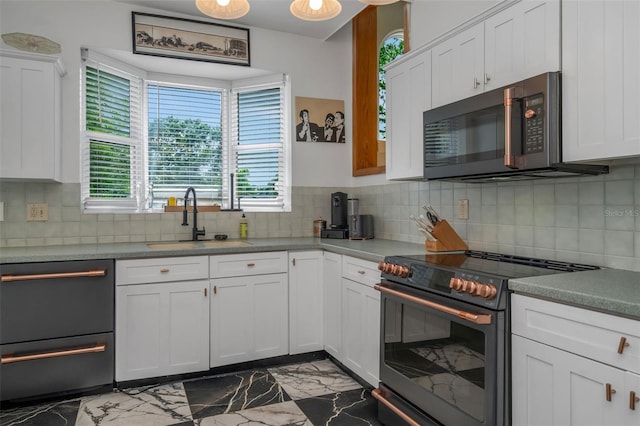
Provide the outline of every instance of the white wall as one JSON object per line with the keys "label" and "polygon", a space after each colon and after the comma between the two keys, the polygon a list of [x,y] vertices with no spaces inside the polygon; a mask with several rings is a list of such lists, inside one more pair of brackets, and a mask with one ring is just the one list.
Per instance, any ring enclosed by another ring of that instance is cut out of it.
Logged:
{"label": "white wall", "polygon": [[[49,38],[62,46],[62,59],[68,73],[63,80],[62,112],[63,122],[62,169],[64,182],[75,183],[80,182],[80,147],[79,143],[80,119],[79,103],[80,95],[80,46],[120,52],[131,52],[131,5],[107,0],[77,1],[60,0],[48,1],[1,0],[0,5],[0,25],[3,34],[17,32],[33,34]],[[345,113],[347,118],[351,117],[351,31],[349,24],[327,41],[250,27],[251,67],[289,74],[292,84],[292,96],[314,97],[345,100]],[[351,183],[351,127],[347,121],[347,144],[306,144],[294,142],[292,152],[293,174],[293,186],[343,186]],[[203,63],[164,58],[169,68],[177,62],[193,67],[202,67]],[[157,10],[136,7],[135,11],[194,19],[189,16],[182,16]],[[242,67],[210,64],[212,75],[220,67],[232,67],[242,72]],[[296,123],[292,104],[292,127]],[[200,20],[215,22],[203,16]],[[12,49],[3,44],[1,48]]]}

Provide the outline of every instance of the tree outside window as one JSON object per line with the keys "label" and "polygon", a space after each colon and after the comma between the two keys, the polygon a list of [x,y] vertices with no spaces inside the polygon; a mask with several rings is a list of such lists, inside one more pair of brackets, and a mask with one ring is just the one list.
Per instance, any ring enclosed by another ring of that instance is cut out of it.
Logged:
{"label": "tree outside window", "polygon": [[386,74],[383,68],[392,61],[401,56],[404,52],[404,38],[402,32],[392,34],[385,39],[379,51],[379,67],[378,90],[379,94],[378,113],[378,138],[381,140],[386,140]]}

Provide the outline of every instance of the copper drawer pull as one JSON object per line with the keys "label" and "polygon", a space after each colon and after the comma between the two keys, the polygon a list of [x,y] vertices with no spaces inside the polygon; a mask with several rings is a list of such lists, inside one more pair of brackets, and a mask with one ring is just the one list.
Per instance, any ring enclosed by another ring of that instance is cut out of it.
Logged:
{"label": "copper drawer pull", "polygon": [[162,273],[166,273],[170,272],[170,269],[168,268],[164,268],[159,271]]}
{"label": "copper drawer pull", "polygon": [[361,275],[365,275],[366,273],[366,271],[362,270],[358,270],[357,273]]}
{"label": "copper drawer pull", "polygon": [[11,355],[3,356],[1,360],[1,364],[6,364],[16,362],[42,359],[73,355],[93,353],[104,352],[106,349],[106,344],[102,344],[93,347],[58,351],[41,353],[28,355],[16,356]]}
{"label": "copper drawer pull", "polygon": [[15,275],[5,275],[1,277],[1,282],[6,282],[21,281],[43,279],[73,278],[80,277],[100,277],[106,275],[106,268],[101,270],[92,270],[80,272],[53,273],[45,274],[37,274]]}
{"label": "copper drawer pull", "polygon": [[618,348],[617,350],[618,354],[622,354],[626,346],[627,347],[630,345],[625,337],[621,337],[619,343]]}
{"label": "copper drawer pull", "polygon": [[612,399],[612,395],[616,393],[616,390],[611,387],[613,386],[609,383],[607,383],[605,387],[606,399],[606,401],[611,401]]}
{"label": "copper drawer pull", "polygon": [[636,402],[638,402],[640,401],[640,397],[636,396],[636,392],[634,391],[630,391],[630,393],[629,406],[630,410],[635,410],[636,406]]}
{"label": "copper drawer pull", "polygon": [[247,267],[254,267],[255,265],[255,263],[249,263],[248,262]]}
{"label": "copper drawer pull", "polygon": [[379,284],[377,284],[373,287],[380,292],[387,293],[423,306],[453,315],[476,324],[491,324],[491,315],[487,314],[476,314],[456,309],[433,302],[417,297],[413,296],[394,290],[390,289]]}
{"label": "copper drawer pull", "polygon": [[415,421],[401,410],[386,399],[382,394],[379,388],[378,388],[371,391],[371,395],[387,407],[397,415],[404,421],[411,426],[420,426],[420,424]]}

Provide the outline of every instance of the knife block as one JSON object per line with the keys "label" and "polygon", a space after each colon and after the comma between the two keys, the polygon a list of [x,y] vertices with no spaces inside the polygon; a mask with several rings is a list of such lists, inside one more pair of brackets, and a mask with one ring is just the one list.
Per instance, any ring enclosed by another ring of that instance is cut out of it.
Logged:
{"label": "knife block", "polygon": [[435,224],[432,232],[431,233],[438,241],[426,241],[425,245],[427,251],[433,251],[437,252],[448,251],[460,251],[467,250],[468,246],[448,223],[446,220],[441,220]]}

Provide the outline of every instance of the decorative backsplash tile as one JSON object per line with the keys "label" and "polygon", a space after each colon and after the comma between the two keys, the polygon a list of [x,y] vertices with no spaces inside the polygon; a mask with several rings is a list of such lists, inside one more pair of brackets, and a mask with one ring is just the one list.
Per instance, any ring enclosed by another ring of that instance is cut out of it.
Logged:
{"label": "decorative backsplash tile", "polygon": [[[422,204],[432,204],[473,249],[493,251],[593,264],[640,271],[640,165],[613,166],[610,175],[579,178],[569,178],[514,182],[471,184],[444,182],[404,182],[348,188],[294,187],[292,194],[293,211],[286,213],[247,213],[250,238],[283,237],[307,237],[313,234],[313,220],[320,216],[330,223],[330,194],[339,190],[360,199],[360,213],[374,215],[375,237],[423,244],[424,239],[408,216],[422,214]],[[0,247],[119,242],[165,241],[189,238],[190,227],[181,227],[182,213],[116,214],[82,214],[80,206],[80,184],[3,183],[0,187],[0,199],[5,205],[5,221],[0,223]],[[200,213],[199,222],[207,229],[207,236],[225,232],[231,238],[238,238],[239,212]],[[49,203],[49,220],[45,222],[26,222],[26,202]],[[469,199],[469,220],[457,219],[457,202],[462,199]]]}

